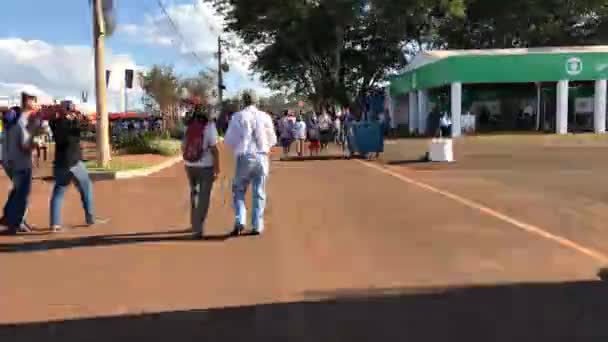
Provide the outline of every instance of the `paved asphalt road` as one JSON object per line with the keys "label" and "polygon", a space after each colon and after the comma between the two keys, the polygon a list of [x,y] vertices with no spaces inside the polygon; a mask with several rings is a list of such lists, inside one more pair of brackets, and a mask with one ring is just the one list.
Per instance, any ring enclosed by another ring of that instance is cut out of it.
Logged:
{"label": "paved asphalt road", "polygon": [[[270,181],[267,232],[261,237],[224,238],[232,225],[231,211],[223,199],[227,187],[216,186],[207,232],[213,239],[201,242],[190,241],[187,233],[188,201],[187,187],[182,164],[147,178],[95,183],[98,212],[113,219],[110,224],[91,229],[79,228],[62,235],[39,235],[15,238],[0,237],[0,327],[0,341],[50,341],[166,340],[253,341],[285,340],[294,341],[600,341],[608,339],[608,291],[604,283],[592,281],[599,263],[594,259],[437,194],[412,185],[354,160],[273,162]],[[43,228],[46,224],[50,184],[37,183],[29,219]],[[67,224],[75,226],[82,220],[77,195],[71,191],[65,210]],[[232,161],[224,161],[224,168],[228,176]]]}

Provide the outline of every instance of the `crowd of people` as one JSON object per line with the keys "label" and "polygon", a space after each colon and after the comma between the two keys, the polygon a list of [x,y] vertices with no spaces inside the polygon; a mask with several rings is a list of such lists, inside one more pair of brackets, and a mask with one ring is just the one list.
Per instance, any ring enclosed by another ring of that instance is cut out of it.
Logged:
{"label": "crowd of people", "polygon": [[53,167],[53,174],[55,182],[50,201],[50,226],[53,232],[62,231],[61,212],[64,195],[69,184],[73,181],[80,193],[85,215],[85,223],[90,226],[105,221],[97,218],[94,213],[93,198],[93,188],[87,169],[83,163],[80,142],[82,127],[78,112],[70,105],[60,109],[49,118],[43,119],[36,97],[22,93],[21,106],[12,108],[2,115],[3,130],[2,143],[2,167],[13,184],[3,209],[3,215],[0,219],[0,225],[7,227],[3,234],[15,235],[19,232],[29,232],[30,229],[25,220],[32,188],[33,151],[38,151],[38,157],[42,151],[45,156],[51,136],[55,143],[55,153]]}
{"label": "crowd of people", "polygon": [[[297,155],[303,156],[306,141],[311,155],[315,155],[325,150],[332,141],[343,144],[345,128],[354,117],[347,110],[341,115],[332,115],[324,110],[319,115],[312,113],[295,115],[293,111],[285,111],[280,118],[257,108],[257,98],[253,92],[245,92],[242,96],[242,109],[231,115],[226,128],[224,142],[234,155],[236,162],[232,188],[234,215],[234,225],[231,235],[237,236],[247,231],[254,236],[264,232],[264,213],[267,199],[266,188],[269,174],[271,148],[280,144],[288,154],[295,142]],[[107,221],[95,216],[92,184],[86,167],[82,160],[80,142],[83,129],[77,113],[71,105],[61,108],[45,122],[37,115],[38,107],[35,97],[23,93],[21,107],[12,109],[1,116],[4,127],[2,165],[13,186],[7,198],[0,224],[7,227],[5,234],[13,235],[30,230],[25,222],[32,184],[32,153],[52,138],[56,144],[53,167],[54,185],[50,202],[50,227],[53,232],[62,232],[61,210],[66,188],[73,182],[80,193],[87,226]],[[204,227],[209,208],[211,191],[214,183],[220,174],[220,152],[217,146],[220,140],[216,124],[209,114],[208,107],[199,105],[185,117],[186,131],[182,144],[183,157],[191,196],[191,222],[194,239],[204,239]],[[245,196],[251,186],[252,202],[251,229],[247,230],[247,212]],[[114,126],[121,130],[133,131],[138,129],[117,121]],[[150,130],[152,126],[141,124],[138,130]]]}
{"label": "crowd of people", "polygon": [[117,137],[126,134],[137,134],[147,132],[157,132],[161,131],[162,127],[162,120],[158,118],[135,118],[133,119],[122,119],[112,120],[110,123],[110,130],[113,137]]}
{"label": "crowd of people", "polygon": [[317,156],[322,152],[327,150],[329,143],[334,142],[345,149],[346,133],[346,127],[348,123],[354,120],[354,117],[347,108],[343,113],[334,113],[331,115],[325,110],[319,114],[312,112],[305,114],[301,111],[297,116],[293,110],[286,110],[279,116],[274,116],[274,123],[277,129],[277,139],[283,150],[283,156],[287,157],[291,152],[292,147],[295,143],[296,154],[300,157],[303,157],[307,141],[308,143],[309,156]]}

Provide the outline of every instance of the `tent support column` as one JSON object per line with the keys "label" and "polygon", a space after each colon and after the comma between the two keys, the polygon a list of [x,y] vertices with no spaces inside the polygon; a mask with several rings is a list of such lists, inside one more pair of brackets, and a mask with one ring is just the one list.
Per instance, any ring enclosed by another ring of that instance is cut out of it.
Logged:
{"label": "tent support column", "polygon": [[451,92],[450,96],[451,100],[451,105],[452,127],[452,137],[457,137],[461,136],[462,132],[461,122],[462,106],[462,83],[456,82],[451,84]]}

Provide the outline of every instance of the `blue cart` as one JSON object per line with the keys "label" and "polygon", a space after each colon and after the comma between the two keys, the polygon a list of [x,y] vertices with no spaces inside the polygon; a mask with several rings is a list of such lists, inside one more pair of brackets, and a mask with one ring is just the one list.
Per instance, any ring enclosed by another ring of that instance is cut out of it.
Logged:
{"label": "blue cart", "polygon": [[378,154],[384,152],[384,139],[381,125],[377,122],[361,121],[363,122],[356,122],[352,123],[346,128],[347,130],[346,141],[348,149],[347,157],[352,157],[355,153],[365,158],[369,157],[372,154]]}

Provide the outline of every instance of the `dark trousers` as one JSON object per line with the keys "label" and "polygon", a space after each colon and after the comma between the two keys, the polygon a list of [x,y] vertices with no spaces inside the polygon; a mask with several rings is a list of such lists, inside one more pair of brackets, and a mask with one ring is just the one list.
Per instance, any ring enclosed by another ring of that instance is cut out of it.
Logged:
{"label": "dark trousers", "polygon": [[186,170],[190,186],[191,202],[191,222],[193,233],[198,234],[203,234],[204,224],[207,216],[210,203],[210,198],[214,180],[214,173],[212,167],[197,167],[187,166]]}
{"label": "dark trousers", "polygon": [[439,136],[442,137],[451,137],[451,126],[441,126],[439,130]]}
{"label": "dark trousers", "polygon": [[4,209],[4,215],[9,225],[14,228],[20,226],[24,219],[27,210],[30,192],[31,192],[32,180],[32,169],[14,170],[8,167],[4,167],[6,173],[12,182],[12,188],[8,196]]}

